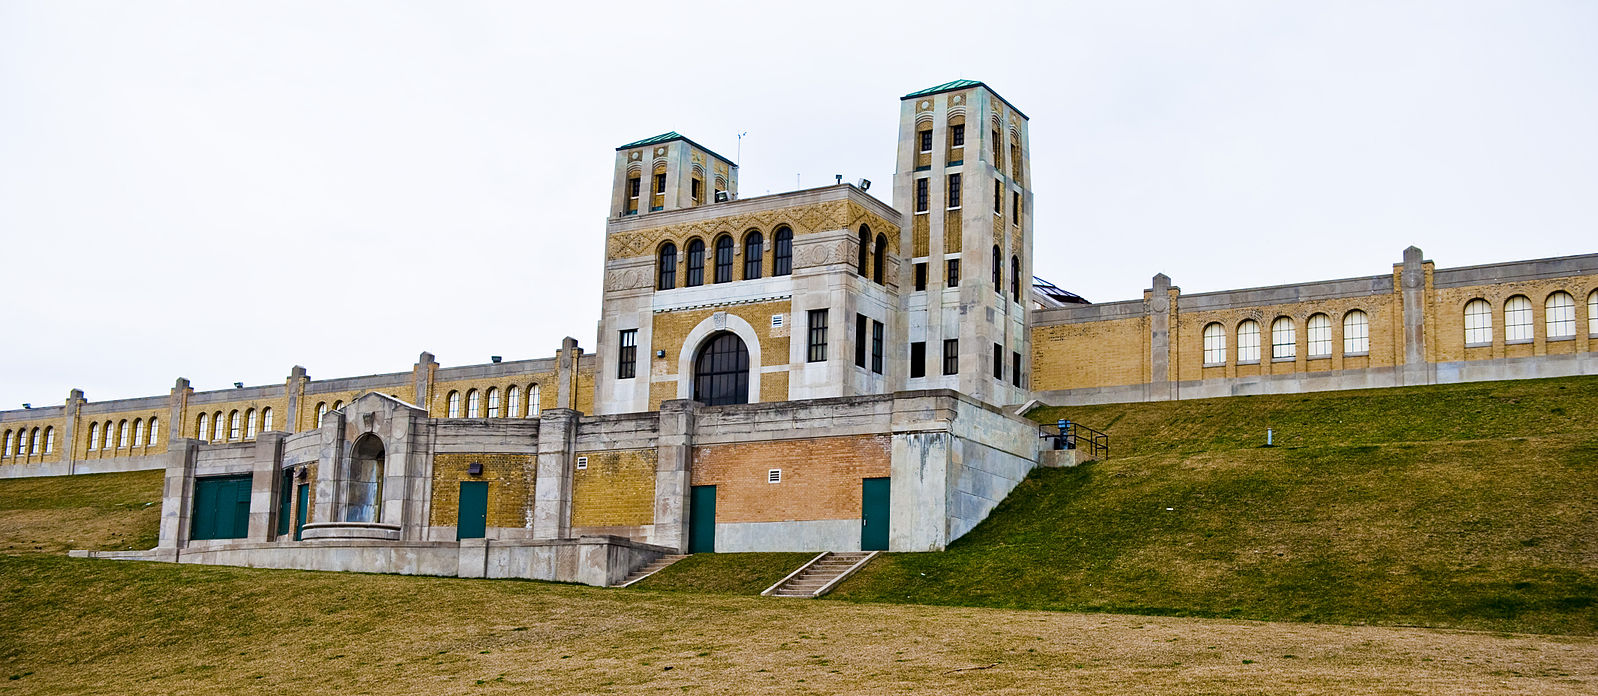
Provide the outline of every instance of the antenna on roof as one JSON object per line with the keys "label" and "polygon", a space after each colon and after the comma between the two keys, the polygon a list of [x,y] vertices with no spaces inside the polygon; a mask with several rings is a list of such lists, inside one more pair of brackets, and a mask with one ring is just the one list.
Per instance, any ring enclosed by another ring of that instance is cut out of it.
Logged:
{"label": "antenna on roof", "polygon": [[738,144],[737,145],[737,152],[735,155],[736,162],[733,164],[741,166],[741,141],[748,131],[737,133]]}

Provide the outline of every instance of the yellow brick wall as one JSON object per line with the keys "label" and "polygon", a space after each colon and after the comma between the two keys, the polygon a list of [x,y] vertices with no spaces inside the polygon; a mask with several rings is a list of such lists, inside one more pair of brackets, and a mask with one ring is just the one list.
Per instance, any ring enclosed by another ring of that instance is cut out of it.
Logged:
{"label": "yellow brick wall", "polygon": [[651,524],[653,519],[656,455],[656,449],[638,449],[595,452],[578,452],[577,457],[587,457],[587,468],[573,471],[572,527],[612,527]]}
{"label": "yellow brick wall", "polygon": [[[75,430],[76,443],[71,443],[79,460],[89,460],[163,453],[167,451],[167,442],[174,424],[170,423],[167,409],[141,411],[129,411],[106,414],[81,415]],[[104,429],[109,422],[115,431],[120,429],[120,423],[125,420],[129,423],[129,446],[117,448],[114,436],[112,449],[108,450],[103,447],[105,438]],[[135,421],[141,421],[145,424],[144,445],[132,448]],[[151,418],[157,419],[159,425],[158,440],[153,443],[149,437],[149,422]],[[100,430],[93,450],[88,449],[91,425],[95,423],[100,424]],[[62,433],[58,424],[56,446],[58,455],[67,443],[61,442]]]}
{"label": "yellow brick wall", "polygon": [[917,256],[924,256],[929,254],[928,242],[930,235],[930,225],[928,215],[922,214],[912,216],[913,253]]}
{"label": "yellow brick wall", "polygon": [[[458,521],[460,481],[488,481],[487,527],[525,528],[531,524],[536,476],[536,457],[532,455],[496,453],[454,453],[435,455],[433,467],[430,525],[455,527]],[[480,462],[483,466],[482,476],[469,476],[468,469],[471,462]]]}
{"label": "yellow brick wall", "polygon": [[1147,381],[1148,330],[1143,318],[1133,318],[1038,327],[1033,330],[1032,354],[1032,389],[1039,391],[1136,384]]}
{"label": "yellow brick wall", "polygon": [[[691,469],[691,485],[717,485],[716,521],[726,523],[860,518],[861,514],[861,478],[889,477],[891,437],[887,436],[855,436],[704,446],[694,448]],[[782,468],[782,483],[767,483],[769,469]]]}
{"label": "yellow brick wall", "polygon": [[[0,466],[61,462],[64,448],[72,445],[64,441],[63,418],[49,418],[0,424],[0,450]],[[34,429],[38,431],[40,438],[35,452],[32,441]],[[22,454],[18,455],[18,437],[22,438]],[[135,451],[143,452],[142,446]],[[11,439],[7,442],[7,433]],[[123,457],[128,453],[124,449]],[[48,445],[49,453],[45,453]]]}
{"label": "yellow brick wall", "polygon": [[961,253],[963,243],[961,210],[946,211],[944,227],[943,254]]}
{"label": "yellow brick wall", "polygon": [[789,392],[789,374],[785,372],[770,372],[761,374],[761,386],[760,401],[767,403],[787,400]]}
{"label": "yellow brick wall", "polygon": [[[280,396],[260,399],[242,400],[200,405],[191,402],[187,405],[181,431],[183,437],[199,439],[209,442],[225,442],[230,440],[229,419],[232,412],[236,410],[240,416],[240,437],[237,441],[246,441],[249,427],[246,416],[251,408],[255,410],[257,433],[261,432],[261,411],[266,408],[271,408],[273,413],[273,429],[279,431],[290,431],[290,425],[287,421],[287,399]],[[198,419],[201,413],[209,414],[208,431],[203,436],[197,433]],[[215,437],[216,428],[214,418],[221,412],[224,424],[221,440]],[[347,405],[352,399],[346,395],[326,399],[330,408],[336,398],[342,398]],[[323,395],[309,399],[312,410]],[[314,411],[310,416],[314,419]]]}
{"label": "yellow brick wall", "polygon": [[[1401,347],[1397,341],[1402,324],[1397,314],[1402,309],[1397,295],[1378,295],[1358,298],[1343,298],[1288,304],[1254,306],[1212,311],[1184,312],[1177,315],[1171,341],[1177,351],[1172,361],[1174,381],[1234,377],[1249,374],[1275,374],[1391,366],[1402,362]],[[1259,372],[1240,373],[1237,358],[1237,325],[1247,318],[1259,323],[1261,331],[1261,355]],[[1343,317],[1355,308],[1367,313],[1369,344],[1368,357],[1345,357],[1343,353]],[[1272,322],[1281,315],[1294,319],[1296,344],[1294,361],[1273,362],[1270,356],[1270,331]],[[1318,313],[1328,315],[1332,332],[1332,354],[1325,358],[1308,359],[1307,323],[1310,316]],[[1203,330],[1209,323],[1221,323],[1226,336],[1226,360],[1224,366],[1208,367],[1203,366]]]}
{"label": "yellow brick wall", "polygon": [[[1428,309],[1430,327],[1428,347],[1431,359],[1437,362],[1587,352],[1595,349],[1588,336],[1597,329],[1589,325],[1586,303],[1588,293],[1598,286],[1598,274],[1552,279],[1433,289]],[[1575,303],[1576,335],[1574,340],[1547,341],[1545,302],[1549,295],[1561,290],[1570,294]],[[1477,298],[1485,299],[1492,308],[1492,346],[1465,348],[1463,315],[1465,303]],[[1505,303],[1514,295],[1524,295],[1531,301],[1533,342],[1529,344],[1508,345],[1505,341]]]}
{"label": "yellow brick wall", "polygon": [[508,389],[515,385],[522,391],[520,408],[524,413],[529,406],[529,392],[535,385],[538,389],[541,409],[555,408],[558,391],[558,373],[552,371],[524,375],[467,380],[435,381],[431,402],[428,406],[429,415],[434,418],[448,418],[448,396],[452,391],[460,394],[460,417],[469,417],[468,402],[468,392],[473,389],[478,390],[480,397],[479,418],[487,417],[488,407],[487,392],[489,388],[498,388],[500,397],[500,418],[513,417],[508,414]]}

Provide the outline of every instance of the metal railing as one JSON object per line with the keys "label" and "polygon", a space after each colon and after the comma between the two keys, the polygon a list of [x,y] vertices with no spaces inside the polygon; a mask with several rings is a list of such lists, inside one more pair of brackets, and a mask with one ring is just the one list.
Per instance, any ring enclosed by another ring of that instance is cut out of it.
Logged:
{"label": "metal railing", "polygon": [[1062,419],[1053,425],[1041,425],[1039,438],[1050,440],[1050,446],[1055,450],[1079,450],[1087,455],[1087,460],[1103,460],[1109,458],[1109,436],[1105,433],[1067,419]]}

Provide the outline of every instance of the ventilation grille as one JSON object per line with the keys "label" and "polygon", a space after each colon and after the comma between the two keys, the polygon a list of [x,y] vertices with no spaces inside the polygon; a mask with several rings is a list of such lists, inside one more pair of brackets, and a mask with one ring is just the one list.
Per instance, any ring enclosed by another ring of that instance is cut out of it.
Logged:
{"label": "ventilation grille", "polygon": [[588,467],[588,456],[582,456],[577,458],[576,463],[576,469],[581,470],[586,470]]}
{"label": "ventilation grille", "polygon": [[780,483],[782,476],[782,469],[772,469],[768,471],[768,483]]}

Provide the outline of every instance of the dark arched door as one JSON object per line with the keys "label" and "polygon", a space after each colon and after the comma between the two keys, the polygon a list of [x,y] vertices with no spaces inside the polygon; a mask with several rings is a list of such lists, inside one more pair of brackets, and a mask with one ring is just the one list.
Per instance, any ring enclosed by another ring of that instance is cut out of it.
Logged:
{"label": "dark arched door", "polygon": [[749,403],[749,356],[744,342],[733,333],[723,332],[713,336],[702,346],[694,364],[694,400],[709,405],[742,404]]}

